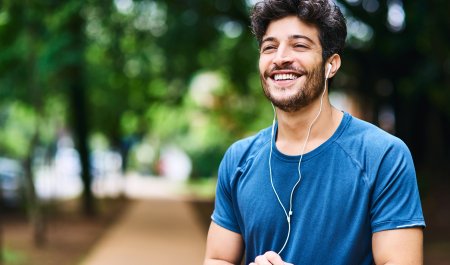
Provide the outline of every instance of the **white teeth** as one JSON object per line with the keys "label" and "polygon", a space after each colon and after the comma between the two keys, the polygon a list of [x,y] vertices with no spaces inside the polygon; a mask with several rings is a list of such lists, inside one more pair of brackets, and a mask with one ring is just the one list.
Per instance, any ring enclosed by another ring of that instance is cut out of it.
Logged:
{"label": "white teeth", "polygon": [[275,74],[274,76],[274,80],[278,81],[281,80],[293,80],[297,78],[298,77],[293,74]]}

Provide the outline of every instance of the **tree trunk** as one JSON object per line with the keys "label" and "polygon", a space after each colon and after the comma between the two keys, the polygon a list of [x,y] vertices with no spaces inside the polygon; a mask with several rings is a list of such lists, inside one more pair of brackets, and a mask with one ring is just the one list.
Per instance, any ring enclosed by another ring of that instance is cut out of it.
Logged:
{"label": "tree trunk", "polygon": [[39,138],[39,126],[37,125],[32,139],[24,162],[26,194],[26,205],[28,214],[33,230],[33,240],[35,245],[39,247],[43,246],[46,241],[46,226],[44,214],[38,197],[36,193],[34,182],[34,176],[32,163],[34,150],[37,145]]}
{"label": "tree trunk", "polygon": [[75,59],[66,69],[68,85],[70,90],[69,94],[71,98],[72,122],[75,135],[75,144],[80,156],[81,168],[81,177],[83,184],[82,208],[84,213],[89,216],[96,214],[95,202],[92,190],[92,179],[90,170],[90,166],[88,142],[88,136],[89,132],[88,125],[88,115],[87,104],[85,94],[84,71],[84,51],[85,47],[84,28],[84,21],[81,16],[82,0],[77,7],[72,13],[67,25],[72,38],[72,42],[69,46],[69,52]]}
{"label": "tree trunk", "polygon": [[79,70],[78,68],[77,73],[73,75],[71,87],[72,100],[71,100],[73,115],[73,121],[76,139],[75,143],[80,156],[81,168],[82,169],[81,176],[83,184],[83,212],[87,215],[95,215],[95,205],[94,197],[92,193],[92,180],[90,170],[89,152],[88,143],[88,136],[86,103],[83,85],[77,80],[76,76],[80,76]]}
{"label": "tree trunk", "polygon": [[[33,134],[30,140],[26,154],[23,161],[25,187],[26,209],[32,229],[33,236],[33,241],[36,246],[40,247],[44,245],[46,240],[45,232],[46,228],[44,214],[38,197],[36,193],[34,181],[33,160],[34,152],[40,140],[40,122],[43,110],[43,100],[39,84],[37,56],[38,52],[38,47],[34,44],[38,42],[39,38],[38,27],[32,14],[29,11],[26,16],[27,25],[26,30],[28,37],[30,51],[27,59],[28,77],[29,100],[35,110],[36,116],[36,122]],[[31,5],[30,0],[27,4]]]}

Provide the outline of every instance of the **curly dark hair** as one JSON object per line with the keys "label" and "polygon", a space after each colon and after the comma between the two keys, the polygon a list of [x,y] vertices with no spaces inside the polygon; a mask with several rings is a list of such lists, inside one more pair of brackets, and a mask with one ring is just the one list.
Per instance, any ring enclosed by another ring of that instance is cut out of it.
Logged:
{"label": "curly dark hair", "polygon": [[267,29],[270,22],[289,16],[294,15],[303,21],[315,25],[319,31],[319,38],[322,48],[322,56],[324,61],[334,54],[341,54],[344,48],[347,32],[345,19],[339,8],[328,0],[266,0],[257,3],[253,8],[251,14],[251,26],[252,30],[260,46],[263,37]]}

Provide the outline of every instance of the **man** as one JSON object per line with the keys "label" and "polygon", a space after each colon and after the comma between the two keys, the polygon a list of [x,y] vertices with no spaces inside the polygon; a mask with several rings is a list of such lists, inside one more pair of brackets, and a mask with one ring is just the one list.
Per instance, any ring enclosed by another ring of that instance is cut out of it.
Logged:
{"label": "man", "polygon": [[220,164],[215,207],[207,241],[205,265],[220,264],[240,264],[245,253],[246,264],[294,264],[298,265],[333,264],[422,264],[423,218],[412,159],[409,151],[402,141],[372,125],[357,119],[333,107],[328,100],[328,82],[339,70],[341,63],[340,55],[345,44],[346,32],[345,20],[338,8],[327,0],[266,0],[255,5],[252,11],[252,28],[260,47],[259,72],[264,93],[276,108],[277,123],[254,136],[237,142],[230,147]]}

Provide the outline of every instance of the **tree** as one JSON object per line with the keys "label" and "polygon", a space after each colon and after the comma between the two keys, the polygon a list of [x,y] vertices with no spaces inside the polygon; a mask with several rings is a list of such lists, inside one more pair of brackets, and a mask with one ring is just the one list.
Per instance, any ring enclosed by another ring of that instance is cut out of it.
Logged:
{"label": "tree", "polygon": [[[74,127],[77,134],[77,143],[83,168],[82,178],[85,184],[84,205],[85,212],[91,214],[94,210],[92,193],[90,187],[91,180],[87,146],[87,128],[84,120],[87,116],[84,110],[83,100],[84,50],[83,42],[84,28],[80,13],[84,2],[76,1],[67,1],[63,3],[57,3],[52,1],[40,2],[23,2],[9,1],[3,7],[4,20],[1,30],[4,48],[0,57],[2,73],[1,92],[5,101],[18,101],[31,107],[37,115],[34,136],[30,137],[30,148],[26,151],[27,157],[25,163],[29,177],[30,203],[34,203],[37,199],[34,192],[32,162],[32,157],[36,145],[41,144],[43,139],[39,136],[42,130],[47,130],[41,124],[51,118],[62,113],[51,113],[47,107],[55,98],[65,101],[64,97],[68,98],[67,102],[73,102]],[[57,128],[53,127],[53,139],[55,136]]]}
{"label": "tree", "polygon": [[[450,101],[448,61],[450,57],[450,51],[445,33],[450,29],[450,23],[445,17],[444,11],[450,8],[449,1],[407,1],[403,3],[394,1],[383,3],[376,9],[368,11],[367,3],[377,1],[369,1],[353,6],[344,1],[340,1],[352,15],[367,24],[373,32],[373,38],[360,48],[351,48],[346,54],[346,60],[350,60],[349,67],[344,63],[343,70],[347,76],[351,76],[358,81],[352,89],[356,90],[372,108],[370,120],[377,124],[384,107],[391,106],[395,114],[396,125],[393,132],[406,142],[411,149],[420,174],[423,170],[440,169],[444,171],[432,173],[443,177],[450,172],[448,168],[444,169],[444,161],[448,160],[450,141],[444,136],[449,134],[450,110],[445,102]],[[393,16],[394,22],[399,25],[389,25],[389,16]]]}

